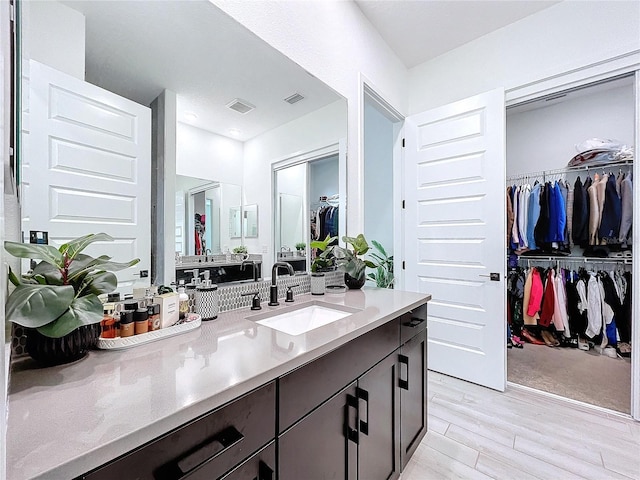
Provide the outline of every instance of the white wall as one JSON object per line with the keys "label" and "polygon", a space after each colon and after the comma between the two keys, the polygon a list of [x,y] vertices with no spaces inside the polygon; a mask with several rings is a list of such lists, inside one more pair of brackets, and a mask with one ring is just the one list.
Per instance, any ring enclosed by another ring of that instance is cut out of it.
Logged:
{"label": "white wall", "polygon": [[324,196],[330,196],[338,194],[339,180],[339,159],[337,154],[328,158],[309,163],[309,200],[311,204],[319,201],[319,197]]}
{"label": "white wall", "polygon": [[272,164],[286,159],[337,143],[346,136],[347,120],[344,101],[340,100],[287,124],[281,126],[244,143],[244,160],[243,205],[258,204],[259,228],[259,238],[246,239],[246,244],[250,253],[263,253],[263,272],[269,272],[274,257],[273,240],[273,219],[271,186],[272,180]]}
{"label": "white wall", "polygon": [[557,169],[565,167],[569,160],[578,153],[575,146],[591,138],[613,139],[618,140],[630,146],[634,145],[634,117],[635,113],[633,84],[627,86],[603,91],[589,95],[584,95],[556,104],[544,107],[544,102],[541,102],[541,108],[514,114],[507,113],[507,176],[539,171]]}
{"label": "white wall", "polygon": [[240,185],[243,185],[243,143],[178,121],[177,127],[176,168],[176,174]]}
{"label": "white wall", "polygon": [[23,57],[30,58],[82,80],[85,78],[85,17],[79,12],[58,2],[51,0],[31,0],[26,2],[21,2],[23,51]]}
{"label": "white wall", "polygon": [[640,49],[640,1],[568,1],[562,2],[464,45],[435,59],[415,67],[409,71],[409,113],[413,114],[502,86],[508,89],[551,77]]}
{"label": "white wall", "polygon": [[362,159],[360,126],[362,122],[361,114],[363,102],[360,83],[362,74],[381,96],[397,110],[403,113],[407,111],[407,70],[353,1],[328,0],[311,2],[279,0],[270,1],[254,0],[210,0],[246,27],[342,95],[348,100],[348,149],[347,234],[357,234],[363,230],[362,203]]}
{"label": "white wall", "polygon": [[365,102],[364,110],[364,234],[367,240],[376,240],[384,247],[389,256],[393,255],[394,228],[393,219],[393,157],[394,127],[393,123],[369,102]]}

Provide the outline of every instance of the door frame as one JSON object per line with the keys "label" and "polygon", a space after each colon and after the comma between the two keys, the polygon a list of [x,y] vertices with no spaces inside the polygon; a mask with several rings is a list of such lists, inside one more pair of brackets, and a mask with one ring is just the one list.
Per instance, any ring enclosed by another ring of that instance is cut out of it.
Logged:
{"label": "door frame", "polygon": [[[567,72],[561,75],[552,76],[540,79],[534,82],[513,87],[505,91],[505,107],[508,108],[518,104],[536,100],[552,94],[626,74],[634,74],[635,94],[635,126],[633,175],[636,179],[640,173],[640,114],[640,52],[635,52],[629,55],[614,58],[607,61]],[[632,350],[631,365],[631,417],[640,421],[640,352],[636,351],[640,343],[640,303],[639,299],[634,299],[632,306],[632,345],[637,346]],[[633,217],[633,231],[632,268],[633,280],[632,291],[638,291],[640,284],[640,228],[640,208],[634,208]],[[634,189],[633,196],[633,206],[640,206],[640,189]]]}
{"label": "door frame", "polygon": [[359,110],[359,149],[361,153],[359,167],[359,186],[360,198],[358,203],[361,207],[359,212],[360,222],[360,230],[364,232],[364,211],[366,207],[364,200],[364,190],[365,186],[364,173],[365,164],[364,155],[365,150],[364,145],[365,132],[364,117],[365,102],[371,102],[377,106],[387,119],[393,123],[392,183],[392,202],[396,207],[392,209],[393,241],[394,271],[394,288],[404,289],[404,271],[402,267],[404,255],[403,247],[405,222],[402,204],[404,197],[404,189],[403,185],[404,171],[403,141],[405,116],[401,113],[389,102],[385,98],[368,78],[360,73],[359,83],[360,91],[359,97],[360,101]]}

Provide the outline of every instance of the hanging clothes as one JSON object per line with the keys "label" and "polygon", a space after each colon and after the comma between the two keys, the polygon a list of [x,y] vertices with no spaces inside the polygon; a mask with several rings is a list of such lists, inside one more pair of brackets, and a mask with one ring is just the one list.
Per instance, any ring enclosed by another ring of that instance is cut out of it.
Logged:
{"label": "hanging clothes", "polygon": [[619,233],[621,221],[621,200],[617,192],[616,185],[616,180],[613,175],[609,175],[605,187],[604,200],[599,231],[599,237],[608,244],[614,243],[618,243],[619,239]]}
{"label": "hanging clothes", "polygon": [[575,182],[573,192],[572,230],[572,240],[575,245],[579,245],[584,248],[588,244],[589,236],[589,199],[586,186],[587,182],[583,185],[579,176],[578,176]]}
{"label": "hanging clothes", "polygon": [[633,196],[632,175],[630,174],[625,176],[620,185],[621,205],[621,220],[619,234],[619,241],[626,246],[630,242],[630,238],[633,214]]}

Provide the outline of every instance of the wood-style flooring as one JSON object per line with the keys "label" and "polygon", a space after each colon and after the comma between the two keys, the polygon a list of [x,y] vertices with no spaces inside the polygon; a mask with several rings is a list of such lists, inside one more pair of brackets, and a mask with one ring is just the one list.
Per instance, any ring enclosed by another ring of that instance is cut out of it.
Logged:
{"label": "wood-style flooring", "polygon": [[514,480],[539,479],[543,480],[602,479],[640,480],[640,422],[549,397],[517,387],[508,387],[505,394],[433,372],[429,372],[428,432],[401,476],[401,480],[476,479],[499,479]]}

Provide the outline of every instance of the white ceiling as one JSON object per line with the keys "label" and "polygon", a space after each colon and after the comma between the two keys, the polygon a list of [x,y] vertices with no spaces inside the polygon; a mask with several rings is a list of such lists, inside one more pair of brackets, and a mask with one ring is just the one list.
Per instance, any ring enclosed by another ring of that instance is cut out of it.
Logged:
{"label": "white ceiling", "polygon": [[[86,80],[139,103],[149,105],[165,88],[174,91],[178,97],[178,120],[223,135],[244,141],[342,98],[327,86],[233,20],[206,0],[190,1],[72,1],[62,2],[86,16]],[[236,98],[240,98],[256,106],[255,110],[243,115],[229,109],[224,106]],[[304,100],[290,106],[284,99],[297,92],[305,96]],[[186,120],[186,112],[196,113],[198,119]],[[239,135],[230,135],[229,129],[241,130]]]}
{"label": "white ceiling", "polygon": [[560,1],[524,0],[466,0],[355,0],[360,9],[407,68],[411,68],[491,32],[555,4]]}

